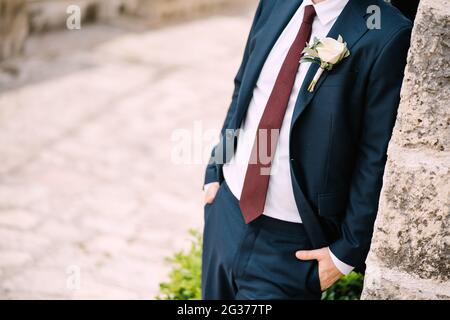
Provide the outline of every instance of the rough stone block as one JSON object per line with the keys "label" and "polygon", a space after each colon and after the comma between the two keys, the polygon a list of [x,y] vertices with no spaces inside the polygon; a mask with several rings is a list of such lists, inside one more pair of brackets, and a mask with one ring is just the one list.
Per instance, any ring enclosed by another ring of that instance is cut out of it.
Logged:
{"label": "rough stone block", "polygon": [[450,116],[449,107],[450,85],[449,68],[450,56],[448,52],[450,40],[449,30],[450,22],[450,7],[446,0],[421,0],[413,32],[398,118],[388,153],[388,159],[372,245],[367,262],[367,267],[363,299],[450,299]]}
{"label": "rough stone block", "polygon": [[22,52],[28,33],[28,21],[25,6],[25,0],[0,0],[0,61],[9,58],[16,56]]}
{"label": "rough stone block", "polygon": [[450,38],[450,6],[447,0],[428,0],[421,1],[413,32],[413,40],[409,55],[402,92],[402,107],[400,107],[393,141],[400,146],[411,147],[424,147],[441,151],[450,151],[450,115],[448,111],[450,92],[450,56],[449,52]]}

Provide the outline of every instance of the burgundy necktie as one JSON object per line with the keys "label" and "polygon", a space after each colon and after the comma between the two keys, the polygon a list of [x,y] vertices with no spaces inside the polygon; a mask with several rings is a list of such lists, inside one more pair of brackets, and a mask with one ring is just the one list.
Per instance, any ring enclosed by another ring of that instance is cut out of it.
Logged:
{"label": "burgundy necktie", "polygon": [[283,121],[300,63],[302,52],[311,36],[312,25],[316,12],[312,5],[305,6],[304,17],[299,31],[283,63],[270,96],[259,124],[249,163],[247,169],[240,201],[240,207],[243,213],[244,219],[247,224],[256,219],[263,213],[268,189],[271,168],[280,129]]}

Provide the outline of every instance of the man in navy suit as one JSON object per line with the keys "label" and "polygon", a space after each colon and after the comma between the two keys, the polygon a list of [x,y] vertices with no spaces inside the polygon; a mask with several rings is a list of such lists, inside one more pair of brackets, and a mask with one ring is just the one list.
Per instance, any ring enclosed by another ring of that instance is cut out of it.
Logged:
{"label": "man in navy suit", "polygon": [[[235,79],[234,94],[221,131],[221,141],[213,150],[205,178],[205,219],[202,276],[203,299],[320,299],[321,293],[344,275],[354,270],[363,272],[372,237],[386,159],[387,148],[395,121],[411,31],[411,23],[398,10],[381,0],[260,0],[245,50],[243,60]],[[337,40],[340,35],[346,43],[350,55],[322,74],[313,90],[307,90],[320,65],[300,61],[305,44],[327,37]]]}

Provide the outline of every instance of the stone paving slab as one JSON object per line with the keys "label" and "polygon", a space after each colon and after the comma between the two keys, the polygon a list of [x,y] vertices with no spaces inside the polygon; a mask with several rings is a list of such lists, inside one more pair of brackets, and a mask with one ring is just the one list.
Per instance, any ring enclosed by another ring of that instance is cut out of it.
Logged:
{"label": "stone paving slab", "polygon": [[[25,57],[12,61],[8,67],[15,70],[16,75],[0,75],[0,197],[0,299],[36,299],[152,299],[158,293],[158,284],[166,278],[168,270],[164,257],[188,246],[188,228],[202,228],[201,188],[203,164],[176,164],[171,161],[173,132],[178,129],[192,130],[197,122],[206,129],[219,128],[231,96],[233,75],[238,66],[251,19],[249,11],[239,15],[214,17],[147,32],[133,33],[99,25],[83,27],[81,31],[51,33],[30,39]],[[72,281],[79,270],[78,282]]]}

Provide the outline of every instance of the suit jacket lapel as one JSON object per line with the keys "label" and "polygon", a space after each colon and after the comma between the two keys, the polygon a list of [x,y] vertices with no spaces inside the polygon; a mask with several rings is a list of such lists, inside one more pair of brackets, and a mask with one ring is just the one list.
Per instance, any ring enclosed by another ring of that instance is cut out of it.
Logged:
{"label": "suit jacket lapel", "polygon": [[[347,46],[350,50],[368,30],[364,17],[366,13],[363,6],[358,2],[362,0],[350,0],[326,37],[337,39],[341,34],[347,44]],[[329,73],[325,71],[320,78],[313,92],[308,92],[307,88],[313,79],[316,73],[319,68],[319,64],[312,64],[308,71],[299,93],[293,115],[291,125],[291,129],[298,118],[310,102],[325,80],[328,74]],[[341,63],[345,63],[344,59]]]}
{"label": "suit jacket lapel", "polygon": [[248,62],[241,84],[240,95],[237,103],[236,126],[238,128],[248,108],[252,96],[253,90],[255,86],[262,68],[272,48],[286,26],[299,7],[303,0],[279,0],[274,6],[265,26],[259,31],[260,35],[257,40],[256,45],[253,51],[253,57]]}

